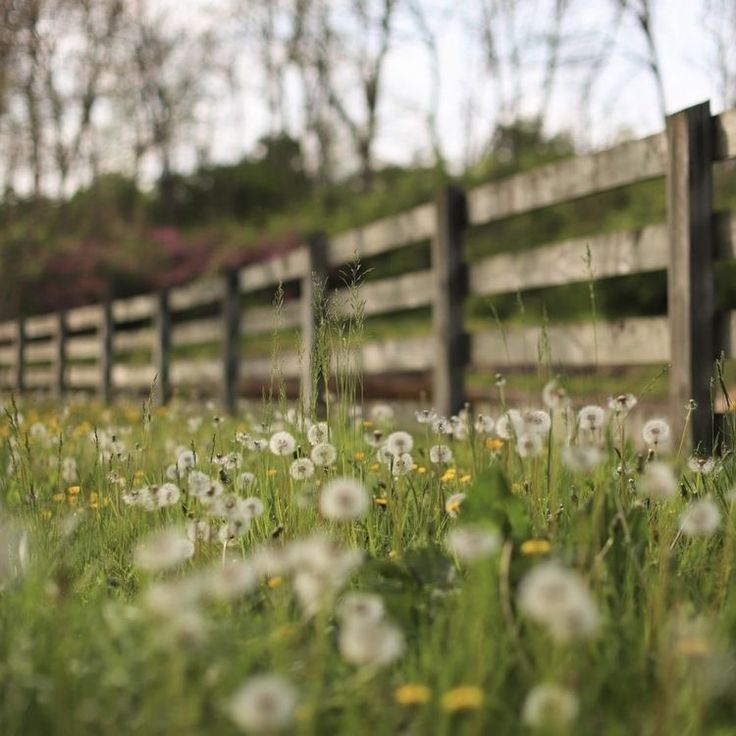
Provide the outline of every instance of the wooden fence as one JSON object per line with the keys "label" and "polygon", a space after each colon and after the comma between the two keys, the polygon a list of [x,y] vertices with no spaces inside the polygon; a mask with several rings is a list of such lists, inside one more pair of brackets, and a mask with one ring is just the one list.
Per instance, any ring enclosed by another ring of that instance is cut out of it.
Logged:
{"label": "wooden fence", "polygon": [[[694,440],[706,442],[711,435],[709,384],[715,356],[736,344],[736,313],[715,314],[714,275],[722,260],[736,257],[736,218],[733,213],[713,214],[713,178],[719,169],[732,172],[736,166],[736,109],[712,118],[708,102],[670,116],[664,132],[601,152],[554,163],[469,190],[446,188],[433,202],[330,238],[315,237],[285,256],[246,267],[226,275],[150,294],[0,324],[0,387],[7,389],[96,390],[105,401],[116,391],[145,389],[156,376],[164,401],[175,387],[216,385],[226,406],[232,407],[244,381],[266,381],[271,371],[270,358],[245,358],[239,351],[241,339],[273,330],[273,309],[267,306],[243,307],[247,295],[285,283],[300,282],[299,298],[287,301],[281,314],[282,327],[301,329],[307,355],[314,340],[314,274],[320,277],[359,256],[362,260],[419,242],[430,242],[431,265],[395,277],[365,282],[361,289],[366,315],[373,316],[409,309],[432,308],[432,335],[365,343],[359,357],[365,375],[429,370],[433,377],[433,405],[442,412],[456,411],[463,401],[466,369],[522,364],[536,355],[540,329],[516,326],[501,332],[490,319],[487,329],[467,335],[463,320],[464,300],[470,295],[492,295],[588,280],[588,268],[581,257],[589,249],[596,278],[667,270],[668,316],[632,318],[609,323],[553,326],[546,329],[556,362],[568,366],[596,364],[604,366],[670,363],[671,418],[677,431],[690,398],[699,404],[691,420]],[[545,245],[517,253],[491,255],[468,265],[462,253],[466,229],[635,183],[665,177],[667,222],[631,230]],[[309,360],[299,360],[296,351],[284,355],[283,374],[310,386]],[[204,360],[182,354],[181,349],[215,341],[221,345],[219,358]],[[139,365],[125,360],[125,355],[146,350],[151,358]],[[347,289],[334,294],[337,307],[347,308]]]}

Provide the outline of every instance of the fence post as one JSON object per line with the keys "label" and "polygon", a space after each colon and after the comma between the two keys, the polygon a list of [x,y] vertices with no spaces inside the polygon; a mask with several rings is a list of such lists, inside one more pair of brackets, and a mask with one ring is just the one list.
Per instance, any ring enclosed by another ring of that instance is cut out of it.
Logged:
{"label": "fence post", "polygon": [[15,379],[15,388],[20,393],[25,390],[25,354],[26,340],[25,317],[18,317],[16,324],[16,342],[15,346],[16,350]]}
{"label": "fence post", "polygon": [[327,377],[323,375],[317,350],[317,331],[323,308],[328,268],[326,235],[321,231],[309,237],[307,243],[307,266],[301,282],[303,358],[301,382],[301,395],[302,405],[305,416],[323,416],[325,408],[325,394]]}
{"label": "fence post", "polygon": [[234,414],[237,406],[239,371],[240,302],[239,277],[237,269],[224,274],[224,289],[222,305],[222,327],[223,331],[222,340],[223,381],[222,396],[223,405],[230,414]]}
{"label": "fence post", "polygon": [[712,429],[710,385],[716,353],[715,336],[714,258],[712,169],[714,138],[709,101],[668,116],[666,123],[668,150],[667,191],[667,220],[669,247],[668,294],[668,314],[671,353],[670,410],[674,441],[678,444],[685,429],[686,406],[692,398],[697,405],[690,417],[690,432],[684,443],[708,452],[712,444]]}
{"label": "fence post", "polygon": [[56,333],[54,347],[55,347],[54,366],[53,389],[54,394],[58,397],[64,396],[65,390],[66,354],[67,327],[66,316],[65,311],[60,311],[57,315]]}
{"label": "fence post", "polygon": [[100,373],[99,380],[99,396],[101,401],[105,403],[109,403],[112,397],[112,375],[114,320],[112,310],[112,302],[108,297],[102,305],[102,312],[99,330],[100,349],[99,368]]}
{"label": "fence post", "polygon": [[170,368],[171,317],[169,307],[169,296],[167,288],[156,293],[156,299],[154,315],[154,328],[155,332],[154,339],[153,362],[157,378],[159,404],[164,405],[171,399]]}
{"label": "fence post", "polygon": [[433,305],[432,309],[433,335],[435,343],[433,375],[433,394],[434,408],[439,412],[448,416],[460,410],[464,396],[464,370],[468,356],[467,338],[463,328],[463,304],[467,291],[467,274],[462,255],[462,235],[467,223],[467,207],[465,194],[459,186],[448,186],[439,193],[436,202],[436,234],[432,241]]}

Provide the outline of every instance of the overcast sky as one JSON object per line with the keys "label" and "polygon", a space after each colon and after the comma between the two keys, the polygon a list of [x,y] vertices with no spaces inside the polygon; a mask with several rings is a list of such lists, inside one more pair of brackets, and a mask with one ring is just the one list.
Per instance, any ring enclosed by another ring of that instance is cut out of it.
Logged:
{"label": "overcast sky", "polygon": [[[559,77],[551,103],[548,130],[573,130],[582,148],[601,148],[627,137],[644,135],[662,129],[653,81],[637,56],[643,49],[635,27],[624,26],[619,34],[616,50],[608,62],[586,110],[580,99],[580,79],[587,66],[568,67]],[[468,146],[481,145],[495,111],[494,93],[484,66],[474,27],[473,1],[423,0],[439,42],[441,85],[439,124],[443,144],[450,160],[459,165]],[[429,147],[424,117],[430,86],[426,51],[417,39],[403,37],[396,40],[388,61],[376,151],[378,162],[409,162],[427,154]],[[719,108],[717,92],[706,62],[711,43],[703,27],[703,0],[658,0],[655,26],[666,88],[669,113],[710,98],[715,110]],[[240,89],[222,96],[209,106],[199,134],[211,144],[211,157],[217,161],[232,161],[251,149],[267,128],[268,117],[263,98],[263,83],[246,57],[240,64]],[[580,38],[573,46],[582,58],[601,48],[610,25],[610,0],[575,0],[568,24]],[[212,7],[212,0],[187,0],[187,4],[170,0],[156,0],[174,11],[184,23],[196,22],[198,10]],[[524,108],[533,111],[540,98],[533,71],[524,90]],[[465,112],[470,98],[474,107],[474,123],[468,135]]]}

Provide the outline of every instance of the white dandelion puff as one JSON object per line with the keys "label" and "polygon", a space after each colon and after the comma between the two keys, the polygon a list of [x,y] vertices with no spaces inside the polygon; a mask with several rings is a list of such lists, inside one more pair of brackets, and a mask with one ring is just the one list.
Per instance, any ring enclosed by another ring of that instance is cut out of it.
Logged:
{"label": "white dandelion puff", "polygon": [[587,405],[578,411],[578,424],[581,429],[594,432],[603,427],[605,420],[605,412],[599,405]]}
{"label": "white dandelion puff", "polygon": [[295,480],[303,481],[313,476],[315,471],[314,463],[309,458],[300,458],[293,461],[289,469],[290,476]]}
{"label": "white dandelion puff", "polygon": [[517,453],[523,458],[539,456],[543,449],[543,442],[540,435],[536,433],[523,433],[517,437],[516,447]]}
{"label": "white dandelion puff", "polygon": [[588,473],[595,469],[603,460],[603,456],[599,448],[593,445],[575,445],[564,447],[562,451],[562,459],[565,466],[573,472]]}
{"label": "white dandelion puff", "polygon": [[677,494],[678,484],[677,479],[671,467],[661,462],[650,462],[646,466],[642,474],[638,489],[642,494],[656,500],[667,500],[673,498]]}
{"label": "white dandelion puff", "polygon": [[501,439],[509,440],[514,439],[524,432],[524,422],[520,412],[514,409],[509,409],[502,414],[496,422],[496,432]]}
{"label": "white dandelion puff", "polygon": [[282,430],[274,433],[269,440],[269,446],[272,453],[278,456],[285,456],[292,455],[296,448],[296,440],[289,432]]}
{"label": "white dandelion puff", "polygon": [[495,425],[494,419],[488,415],[479,414],[476,418],[474,427],[476,432],[479,434],[490,434],[493,432]]}
{"label": "white dandelion puff", "polygon": [[313,463],[319,467],[329,467],[337,460],[337,451],[333,444],[323,442],[315,445],[312,449],[310,456]]}
{"label": "white dandelion puff", "polygon": [[671,432],[669,425],[664,419],[651,419],[645,423],[642,429],[642,436],[646,444],[651,447],[657,447],[664,444],[669,440]]}
{"label": "white dandelion puff", "polygon": [[406,475],[411,472],[414,466],[414,462],[412,456],[408,453],[404,453],[394,458],[393,459],[391,467],[392,473],[395,477]]}
{"label": "white dandelion puff", "polygon": [[370,414],[371,419],[378,424],[389,424],[393,421],[395,413],[392,407],[387,404],[377,404],[372,407]]}
{"label": "white dandelion puff", "polygon": [[307,432],[307,438],[311,446],[316,446],[320,444],[328,442],[329,436],[329,429],[326,422],[319,422],[312,425]]}
{"label": "white dandelion puff", "polygon": [[369,625],[378,623],[383,619],[385,612],[384,604],[382,598],[375,594],[360,592],[352,592],[344,595],[337,607],[336,614],[338,619],[345,625],[357,624],[362,625]]}
{"label": "white dandelion puff", "polygon": [[721,513],[716,503],[711,498],[705,498],[691,503],[685,508],[680,517],[680,528],[683,534],[687,536],[701,536],[705,537],[710,536],[718,530],[721,524]]}
{"label": "white dandelion puff", "polygon": [[522,708],[521,718],[524,724],[535,729],[564,729],[570,726],[577,717],[579,710],[579,702],[577,697],[572,691],[555,684],[541,684],[534,687],[527,695]]}
{"label": "white dandelion puff", "polygon": [[567,391],[561,385],[557,379],[553,379],[544,386],[542,393],[542,399],[545,406],[552,410],[564,407],[569,404],[569,399]]}
{"label": "white dandelion puff", "polygon": [[243,509],[245,514],[252,518],[256,518],[260,516],[264,513],[264,505],[260,498],[254,497],[249,497],[243,500]]}
{"label": "white dandelion puff", "polygon": [[181,496],[181,492],[178,486],[173,483],[165,483],[153,489],[153,494],[157,508],[163,508],[172,506],[178,503]]}
{"label": "white dandelion puff", "polygon": [[230,718],[237,727],[247,733],[272,733],[285,730],[294,723],[298,702],[298,692],[291,683],[278,675],[259,675],[249,679],[237,690],[228,703],[228,713]]}
{"label": "white dandelion puff", "polygon": [[467,525],[457,527],[448,532],[445,538],[445,547],[463,563],[471,563],[491,556],[497,552],[501,543],[501,537],[498,531],[481,525]]}
{"label": "white dandelion puff", "polygon": [[453,453],[451,448],[446,445],[435,445],[430,448],[429,458],[431,462],[437,464],[446,464],[452,462],[453,458]]}
{"label": "white dandelion puff", "polygon": [[437,434],[452,434],[453,428],[451,421],[447,417],[435,415],[435,418],[431,422],[432,431]]}
{"label": "white dandelion puff", "polygon": [[711,457],[691,456],[688,460],[688,467],[694,472],[701,475],[708,475],[713,472],[716,466],[715,460]]}
{"label": "white dandelion puff", "polygon": [[347,477],[339,477],[328,482],[322,489],[320,496],[320,512],[326,518],[338,521],[343,521],[359,519],[365,516],[370,504],[369,496],[364,486],[358,480]]}
{"label": "white dandelion puff", "polygon": [[191,450],[183,450],[178,454],[177,461],[177,468],[180,475],[184,475],[186,471],[193,469],[196,465],[197,459],[195,453]]}
{"label": "white dandelion puff", "polygon": [[551,428],[551,418],[548,412],[540,410],[529,410],[524,413],[523,417],[525,432],[530,434],[534,434],[542,436],[548,434]]}
{"label": "white dandelion puff", "polygon": [[415,411],[415,415],[416,419],[419,424],[431,424],[437,416],[436,412],[432,409],[422,409],[424,410]]}
{"label": "white dandelion puff", "polygon": [[414,442],[412,437],[409,433],[402,431],[397,431],[392,433],[387,437],[385,445],[388,451],[397,456],[399,456],[405,453],[410,453],[413,447]]}
{"label": "white dandelion puff", "polygon": [[466,497],[466,493],[455,493],[448,497],[445,503],[445,510],[451,518],[457,518],[460,508]]}
{"label": "white dandelion puff", "polygon": [[154,533],[141,542],[134,551],[134,563],[140,568],[148,572],[156,572],[166,570],[177,566],[193,556],[194,550],[194,545],[180,529],[174,528],[167,528]]}
{"label": "white dandelion puff", "polygon": [[405,648],[404,636],[400,629],[386,620],[375,624],[368,624],[358,623],[341,626],[338,642],[341,655],[346,662],[358,666],[383,667],[389,665],[402,656]]}

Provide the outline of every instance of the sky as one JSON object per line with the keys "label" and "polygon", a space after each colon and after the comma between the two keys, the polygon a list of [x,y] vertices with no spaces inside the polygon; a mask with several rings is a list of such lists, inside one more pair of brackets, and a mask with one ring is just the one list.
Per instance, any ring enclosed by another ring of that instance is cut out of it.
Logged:
{"label": "sky", "polygon": [[[552,98],[547,126],[548,132],[573,131],[582,150],[607,147],[622,139],[643,136],[662,129],[653,81],[637,57],[641,49],[640,39],[633,27],[622,27],[616,47],[588,104],[582,106],[579,94],[580,80],[586,65],[568,68],[559,78]],[[422,0],[430,9],[429,18],[439,40],[441,94],[438,119],[441,138],[450,163],[459,168],[468,150],[474,150],[485,142],[496,107],[493,85],[489,81],[479,47],[474,42],[476,30],[472,1]],[[389,57],[381,106],[379,133],[375,149],[378,162],[411,163],[426,157],[429,147],[424,115],[431,85],[426,52],[418,40],[402,37],[396,42]],[[705,59],[709,40],[702,26],[702,0],[658,0],[655,26],[665,82],[668,112],[673,112],[710,98],[716,112],[719,108],[714,81],[709,76]],[[252,149],[269,124],[263,91],[263,81],[253,71],[255,64],[246,54],[239,63],[239,87],[211,102],[197,134],[210,145],[210,159],[219,162],[233,161]],[[609,0],[575,0],[570,18],[574,28],[581,29],[580,57],[600,48],[610,27]],[[156,0],[186,23],[197,23],[198,13],[211,6],[211,0]],[[524,88],[524,108],[533,112],[539,100],[539,77],[532,71]],[[465,113],[470,99],[474,108],[474,123],[468,126]],[[237,44],[238,31],[233,27],[232,37]]]}

